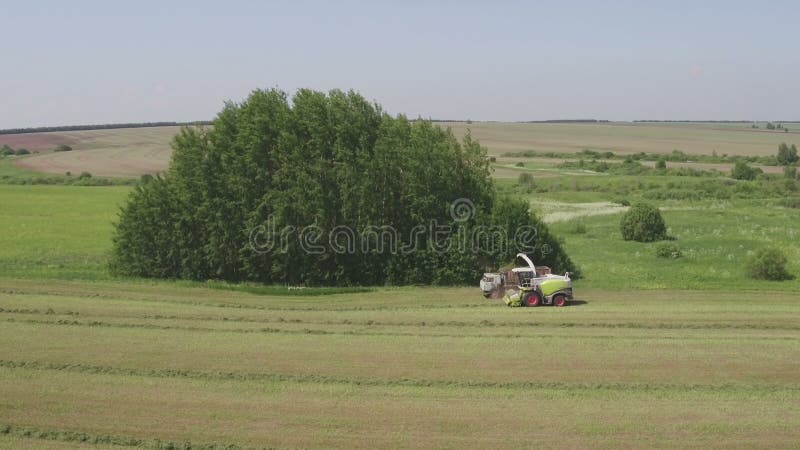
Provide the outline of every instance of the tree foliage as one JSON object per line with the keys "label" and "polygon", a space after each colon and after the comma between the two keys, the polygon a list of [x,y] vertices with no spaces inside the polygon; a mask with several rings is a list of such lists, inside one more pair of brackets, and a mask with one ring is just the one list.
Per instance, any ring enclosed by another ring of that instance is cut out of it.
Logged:
{"label": "tree foliage", "polygon": [[620,227],[621,233],[624,240],[631,240],[641,242],[650,242],[662,240],[666,238],[666,226],[658,208],[646,203],[636,203],[622,216]]}
{"label": "tree foliage", "polygon": [[[335,90],[327,93],[301,89],[290,101],[285,93],[275,89],[254,91],[243,104],[228,103],[213,122],[213,128],[184,127],[174,139],[171,166],[165,176],[143,179],[122,209],[116,229],[111,267],[115,273],[135,276],[322,285],[439,283],[474,283],[482,270],[510,261],[518,249],[515,231],[524,226],[537,228],[533,245],[546,248],[536,262],[572,272],[576,269],[544,225],[530,213],[526,202],[496,197],[485,150],[468,134],[462,140],[430,122],[391,116],[356,93]],[[457,199],[468,199],[467,216],[455,216],[452,206]],[[332,249],[334,233],[353,247]],[[444,236],[434,236],[430,224],[451,228]],[[476,230],[496,226],[503,231],[480,236]],[[384,233],[389,227],[394,231],[395,243]],[[475,245],[480,239],[492,245]]]}
{"label": "tree foliage", "polygon": [[797,163],[800,158],[796,147],[794,144],[789,146],[785,143],[781,143],[778,149],[778,153],[776,158],[779,165],[789,165]]}

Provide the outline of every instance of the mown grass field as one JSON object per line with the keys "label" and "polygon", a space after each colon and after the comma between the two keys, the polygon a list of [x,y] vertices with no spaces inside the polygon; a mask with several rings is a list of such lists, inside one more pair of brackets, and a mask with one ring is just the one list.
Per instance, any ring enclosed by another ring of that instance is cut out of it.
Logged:
{"label": "mown grass field", "polygon": [[[509,308],[498,301],[484,300],[476,287],[410,287],[351,290],[288,290],[284,287],[234,286],[216,282],[128,280],[111,278],[106,267],[115,216],[131,187],[0,185],[0,448],[532,448],[796,448],[800,433],[800,281],[754,281],[745,277],[742,263],[754,249],[773,245],[787,253],[789,272],[800,276],[800,251],[796,245],[800,210],[782,206],[780,192],[712,177],[606,175],[558,168],[558,162],[532,158],[497,185],[504,194],[523,197],[541,214],[581,269],[582,278],[575,283],[577,301],[565,308]],[[656,258],[654,244],[627,243],[619,236],[620,197],[657,203],[683,255],[682,259]],[[17,179],[31,176],[25,170],[1,164],[0,173]],[[523,170],[534,174],[534,185],[524,187],[515,179]],[[705,188],[713,199],[691,196]]]}
{"label": "mown grass field", "polygon": [[160,283],[23,281],[0,279],[3,349],[0,365],[0,418],[10,439],[36,447],[42,439],[24,437],[25,431],[67,441],[76,433],[102,443],[152,445],[156,440],[179,443],[302,448],[341,447],[509,448],[514,447],[592,448],[643,447],[791,447],[797,443],[800,414],[798,302],[795,295],[775,293],[755,303],[733,291],[708,293],[675,290],[654,292],[583,290],[576,305],[564,308],[514,309],[480,298],[473,288],[392,288],[367,293],[323,296],[261,296]]}

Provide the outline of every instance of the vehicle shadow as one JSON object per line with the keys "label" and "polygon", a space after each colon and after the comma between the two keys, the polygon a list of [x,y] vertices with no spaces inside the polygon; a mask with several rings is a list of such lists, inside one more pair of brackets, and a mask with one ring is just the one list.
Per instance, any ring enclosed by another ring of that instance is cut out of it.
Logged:
{"label": "vehicle shadow", "polygon": [[588,304],[588,302],[584,300],[579,300],[575,299],[577,300],[572,300],[567,302],[565,306],[569,307],[576,306],[580,306]]}

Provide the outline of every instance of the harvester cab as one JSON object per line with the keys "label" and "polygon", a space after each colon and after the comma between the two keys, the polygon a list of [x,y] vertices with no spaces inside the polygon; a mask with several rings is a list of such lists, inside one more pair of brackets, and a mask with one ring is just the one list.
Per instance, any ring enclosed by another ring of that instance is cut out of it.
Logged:
{"label": "harvester cab", "polygon": [[486,298],[502,298],[508,306],[526,306],[533,307],[544,305],[565,306],[567,302],[573,299],[572,282],[568,271],[562,276],[552,274],[550,268],[546,266],[535,266],[533,262],[526,254],[518,253],[515,259],[524,261],[525,265],[521,265],[505,272],[499,273],[485,273],[480,283],[481,290]]}

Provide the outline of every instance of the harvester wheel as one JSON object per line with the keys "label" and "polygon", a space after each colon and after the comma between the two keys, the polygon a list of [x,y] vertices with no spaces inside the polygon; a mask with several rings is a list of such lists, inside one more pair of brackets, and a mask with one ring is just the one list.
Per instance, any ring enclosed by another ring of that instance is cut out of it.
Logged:
{"label": "harvester wheel", "polygon": [[566,305],[566,296],[563,294],[558,294],[553,297],[553,304],[558,307],[562,307]]}
{"label": "harvester wheel", "polygon": [[525,295],[523,301],[525,306],[530,307],[538,307],[541,303],[541,299],[540,295],[536,292],[530,292]]}

